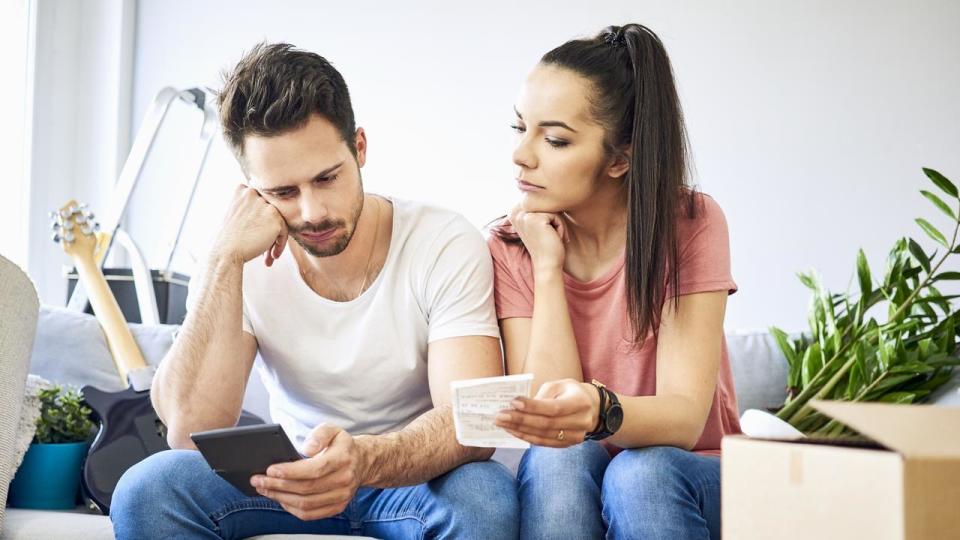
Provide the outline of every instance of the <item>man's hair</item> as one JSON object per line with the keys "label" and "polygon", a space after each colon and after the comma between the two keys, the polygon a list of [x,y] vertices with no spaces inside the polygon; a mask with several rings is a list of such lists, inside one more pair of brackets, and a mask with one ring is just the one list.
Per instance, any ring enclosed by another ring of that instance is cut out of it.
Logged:
{"label": "man's hair", "polygon": [[298,49],[287,43],[272,44],[261,42],[245,55],[231,72],[224,74],[224,84],[218,96],[220,117],[224,137],[236,155],[242,161],[245,137],[249,135],[268,136],[279,135],[304,126],[313,114],[320,115],[332,123],[352,152],[356,156],[354,115],[347,86],[342,76],[326,59],[315,53]]}

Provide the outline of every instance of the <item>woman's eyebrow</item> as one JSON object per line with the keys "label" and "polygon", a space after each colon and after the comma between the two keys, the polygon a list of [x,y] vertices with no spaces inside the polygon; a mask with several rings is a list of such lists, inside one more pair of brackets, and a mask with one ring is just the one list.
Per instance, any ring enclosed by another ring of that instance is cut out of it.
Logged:
{"label": "woman's eyebrow", "polygon": [[[558,127],[566,129],[574,133],[577,133],[577,131],[564,122],[560,121],[552,120],[545,121],[538,122],[538,127]],[[519,120],[523,120],[522,116],[515,107],[514,110]]]}

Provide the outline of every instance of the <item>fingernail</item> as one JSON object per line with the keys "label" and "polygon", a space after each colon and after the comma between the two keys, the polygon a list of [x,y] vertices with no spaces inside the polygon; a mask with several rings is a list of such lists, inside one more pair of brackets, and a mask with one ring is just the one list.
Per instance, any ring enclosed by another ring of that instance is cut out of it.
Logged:
{"label": "fingernail", "polygon": [[513,400],[511,403],[512,407],[518,410],[523,410],[525,405],[522,401],[518,400]]}
{"label": "fingernail", "polygon": [[504,422],[508,422],[511,420],[511,416],[509,414],[503,413],[498,413],[495,417],[496,422],[497,421]]}

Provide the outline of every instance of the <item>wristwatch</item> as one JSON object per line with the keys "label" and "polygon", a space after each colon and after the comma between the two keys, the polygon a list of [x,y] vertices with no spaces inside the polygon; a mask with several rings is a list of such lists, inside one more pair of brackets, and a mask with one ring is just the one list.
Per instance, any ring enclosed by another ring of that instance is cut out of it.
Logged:
{"label": "wristwatch", "polygon": [[612,435],[618,431],[622,424],[623,420],[623,411],[618,398],[615,393],[606,388],[602,383],[594,379],[590,382],[597,388],[600,400],[598,424],[593,431],[586,434],[584,439],[591,440],[602,440]]}

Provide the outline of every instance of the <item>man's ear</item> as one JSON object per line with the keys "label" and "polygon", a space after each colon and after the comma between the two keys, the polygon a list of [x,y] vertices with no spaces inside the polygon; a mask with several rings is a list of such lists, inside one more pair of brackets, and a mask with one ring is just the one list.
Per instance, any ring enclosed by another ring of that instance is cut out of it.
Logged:
{"label": "man's ear", "polygon": [[364,129],[362,127],[357,129],[355,135],[356,158],[359,167],[363,167],[365,163],[365,157],[367,146],[367,141]]}
{"label": "man's ear", "polygon": [[606,173],[610,178],[621,179],[629,171],[631,164],[632,153],[630,149],[626,149],[623,151],[618,153],[611,159],[611,163],[608,165]]}

